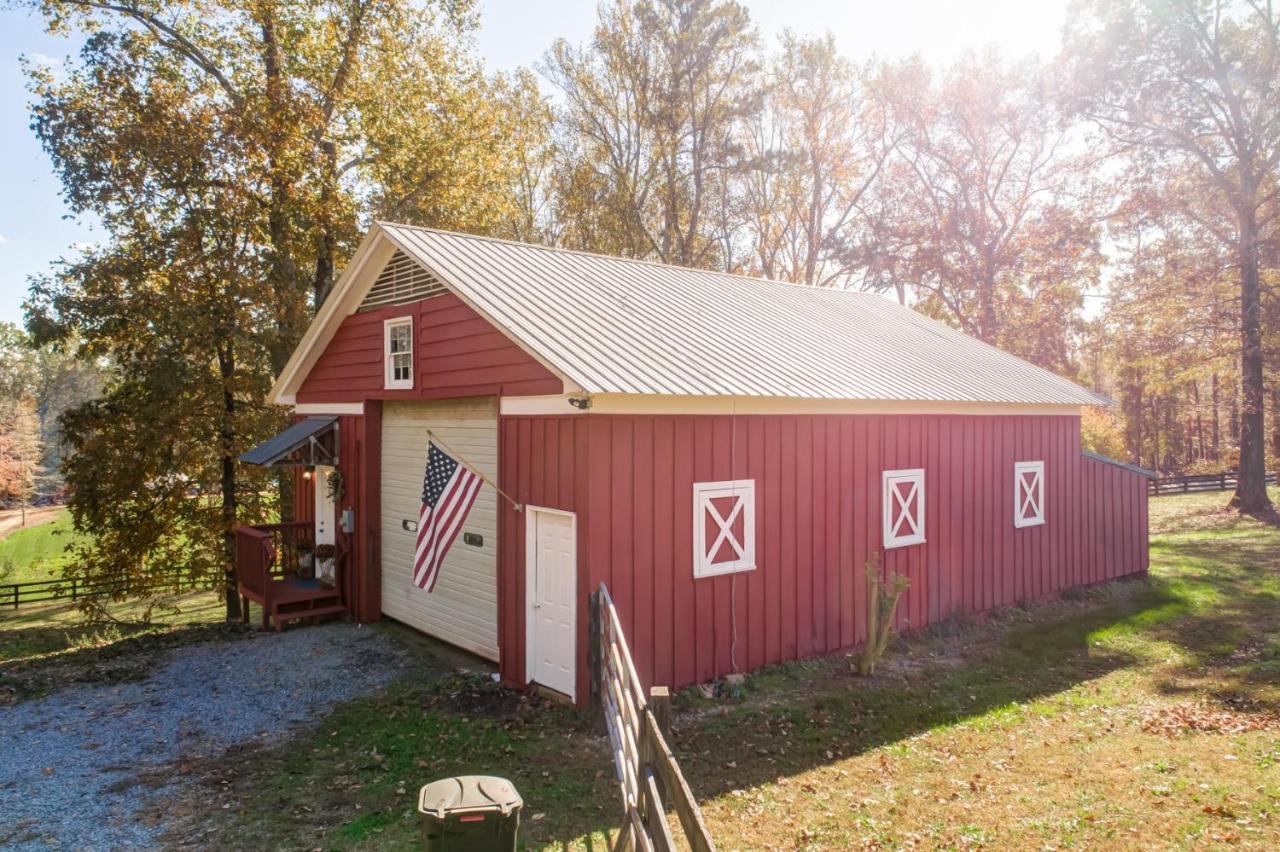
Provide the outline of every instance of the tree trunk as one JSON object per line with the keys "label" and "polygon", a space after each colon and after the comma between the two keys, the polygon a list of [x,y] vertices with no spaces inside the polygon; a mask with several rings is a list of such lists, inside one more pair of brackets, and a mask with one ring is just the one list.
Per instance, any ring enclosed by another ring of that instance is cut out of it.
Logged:
{"label": "tree trunk", "polygon": [[317,239],[317,249],[315,273],[313,283],[314,310],[318,312],[333,286],[337,246],[334,233],[335,227],[333,219],[334,210],[337,204],[336,192],[337,176],[337,156],[335,144],[330,141],[320,142],[325,164],[325,173],[320,190],[320,205],[318,213],[320,232]]}
{"label": "tree trunk", "polygon": [[1194,417],[1194,448],[1192,461],[1202,461],[1206,458],[1203,422],[1201,410],[1201,398],[1198,379],[1191,382]]}
{"label": "tree trunk", "polygon": [[[1237,489],[1230,504],[1242,512],[1263,512],[1272,508],[1265,486],[1265,441],[1264,406],[1265,396],[1261,326],[1261,304],[1256,212],[1246,200],[1240,212],[1239,252],[1241,309],[1241,327],[1242,407],[1240,429],[1240,460]],[[1246,191],[1241,193],[1245,199],[1252,198],[1253,193]]]}
{"label": "tree trunk", "polygon": [[235,526],[237,518],[237,497],[235,459],[235,398],[230,386],[235,370],[234,350],[229,342],[220,352],[218,358],[223,387],[223,412],[220,432],[221,454],[221,513],[223,528],[224,554],[224,573],[226,597],[226,618],[228,622],[239,621],[241,616],[240,601],[235,580]]}
{"label": "tree trunk", "polygon": [[984,342],[995,346],[997,322],[995,304],[995,283],[994,260],[991,247],[987,247],[983,250],[985,254],[983,275],[978,284],[978,297],[980,314],[978,324],[978,336]]}
{"label": "tree trunk", "polygon": [[298,311],[299,277],[293,254],[291,215],[290,210],[293,192],[292,182],[284,164],[285,157],[278,142],[284,138],[283,128],[279,126],[287,113],[285,106],[286,88],[283,80],[272,9],[263,9],[261,21],[262,57],[268,118],[267,161],[269,180],[267,219],[268,240],[270,245],[271,288],[277,295],[276,302],[280,311],[276,316],[277,333],[270,348],[272,370],[277,376],[281,373],[305,327],[307,319],[304,305]]}
{"label": "tree trunk", "polygon": [[1211,374],[1211,403],[1212,407],[1211,426],[1211,458],[1215,461],[1220,460],[1220,434],[1219,411],[1219,382],[1217,372]]}
{"label": "tree trunk", "polygon": [[[1143,388],[1136,373],[1130,372],[1123,390],[1122,407],[1126,414],[1126,439],[1132,463],[1142,467],[1144,438],[1143,421],[1144,416],[1143,405]],[[1153,469],[1158,465],[1152,464]]]}
{"label": "tree trunk", "polygon": [[1275,459],[1280,459],[1280,383],[1272,387],[1272,410],[1271,433],[1271,441],[1272,457]]}

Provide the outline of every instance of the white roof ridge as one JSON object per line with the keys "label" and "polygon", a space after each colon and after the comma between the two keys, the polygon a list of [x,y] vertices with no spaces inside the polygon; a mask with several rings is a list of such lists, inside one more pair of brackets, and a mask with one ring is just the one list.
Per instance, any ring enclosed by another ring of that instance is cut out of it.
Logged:
{"label": "white roof ridge", "polygon": [[774,285],[806,291],[840,293],[852,295],[884,298],[879,293],[872,291],[802,283],[694,266],[689,266],[648,259],[622,256],[516,240],[493,236],[375,219],[375,224],[383,228],[397,228],[421,231],[444,236],[486,241],[523,249],[535,249],[543,251],[598,259],[618,263],[636,264],[686,273],[692,272],[733,279],[756,284]]}

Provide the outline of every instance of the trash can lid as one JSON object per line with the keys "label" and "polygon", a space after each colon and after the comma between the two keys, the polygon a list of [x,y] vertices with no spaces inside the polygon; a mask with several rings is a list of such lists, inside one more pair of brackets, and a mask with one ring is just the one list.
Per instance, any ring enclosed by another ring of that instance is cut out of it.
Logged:
{"label": "trash can lid", "polygon": [[497,777],[472,775],[448,778],[429,783],[421,788],[419,799],[419,812],[434,815],[443,820],[448,814],[469,812],[498,811],[504,816],[523,805],[522,799],[509,780]]}

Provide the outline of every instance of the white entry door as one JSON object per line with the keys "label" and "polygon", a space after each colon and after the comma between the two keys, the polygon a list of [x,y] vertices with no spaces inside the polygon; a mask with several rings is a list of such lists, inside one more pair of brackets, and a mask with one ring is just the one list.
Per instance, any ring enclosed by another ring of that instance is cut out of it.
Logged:
{"label": "white entry door", "polygon": [[526,507],[527,615],[527,679],[574,698],[575,680],[576,620],[576,546],[575,515],[566,512]]}
{"label": "white entry door", "polygon": [[314,541],[315,545],[326,544],[335,544],[335,503],[330,496],[329,476],[334,471],[334,467],[317,465],[313,472],[314,514]]}

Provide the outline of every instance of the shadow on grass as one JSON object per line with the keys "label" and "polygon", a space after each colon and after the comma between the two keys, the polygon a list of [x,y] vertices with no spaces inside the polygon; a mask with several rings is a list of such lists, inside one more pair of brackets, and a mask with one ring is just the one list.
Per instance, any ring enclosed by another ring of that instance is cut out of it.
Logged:
{"label": "shadow on grass", "polygon": [[[606,848],[621,819],[610,751],[592,719],[562,705],[506,689],[477,674],[458,675],[424,653],[415,672],[379,695],[340,707],[314,734],[286,747],[228,759],[204,778],[203,793],[234,791],[229,808],[215,812],[216,827],[204,839],[231,846],[250,841],[273,847],[312,846],[320,836],[326,848],[410,848],[419,830],[413,799],[420,784],[458,774],[499,774],[511,779],[525,800],[521,839],[531,845],[577,842]],[[1142,613],[1168,610],[1178,600],[1160,585],[1137,581],[1087,593],[1084,599],[1008,611],[981,622],[910,638],[910,654],[896,656],[882,675],[870,680],[852,676],[847,659],[836,657],[774,667],[751,676],[745,701],[709,704],[684,692],[677,700],[677,728],[672,742],[694,792],[702,799],[773,780],[940,727],[985,715],[998,724],[1003,709],[1095,679],[1136,662],[1132,655],[1095,648],[1089,637]]]}
{"label": "shadow on grass", "polygon": [[[1139,669],[1158,684],[1166,674],[1190,677],[1212,666],[1224,667],[1242,689],[1267,676],[1266,654],[1279,661],[1276,539],[1267,531],[1244,529],[1220,513],[1189,518],[1206,526],[1157,541],[1154,579],[1115,583],[1043,605],[1005,610],[983,621],[932,628],[901,643],[876,679],[856,678],[846,658],[834,657],[778,666],[751,675],[743,699],[709,702],[688,691],[677,696],[674,748],[695,794],[704,801],[735,789],[761,785],[960,722],[981,726],[1018,725],[1025,703],[1086,685],[1121,669]],[[609,747],[590,719],[550,702],[507,691],[477,675],[451,674],[452,666],[423,653],[418,669],[382,694],[341,707],[313,732],[285,746],[228,757],[196,792],[201,842],[227,846],[359,848],[412,848],[418,845],[414,793],[422,783],[456,774],[499,774],[511,778],[525,799],[521,838],[528,846],[575,841],[606,848],[620,815]],[[1258,659],[1238,653],[1250,636],[1265,642]],[[1167,644],[1180,651],[1185,663],[1166,663]],[[1093,704],[1093,691],[1082,690],[1079,701]]]}
{"label": "shadow on grass", "polygon": [[[413,668],[380,694],[349,702],[318,723],[317,729],[283,746],[249,745],[195,770],[199,786],[187,789],[175,810],[189,815],[171,824],[165,841],[174,847],[377,849],[419,849],[418,788],[435,779],[467,774],[496,774],[510,779],[525,800],[520,838],[528,845],[593,835],[607,849],[606,833],[616,828],[617,801],[607,742],[596,733],[592,720],[572,708],[494,683],[481,665],[467,672],[457,668],[457,658],[427,650],[416,640]],[[208,807],[213,799],[227,808]]]}
{"label": "shadow on grass", "polygon": [[1179,566],[1178,576],[1172,581],[1200,605],[1180,619],[1152,626],[1149,636],[1179,648],[1187,662],[1172,668],[1157,684],[1170,695],[1198,691],[1206,679],[1213,680],[1213,693],[1223,699],[1280,708],[1280,553],[1273,538],[1259,537],[1233,543],[1228,557],[1220,543],[1206,540],[1181,541],[1176,544]]}
{"label": "shadow on grass", "polygon": [[752,693],[768,693],[772,699],[757,703],[750,694],[741,706],[713,709],[696,723],[678,727],[674,744],[691,785],[700,798],[711,798],[732,790],[766,783],[915,736],[920,733],[981,717],[995,725],[1012,718],[1019,704],[1063,691],[1141,662],[1132,654],[1091,644],[1091,636],[1147,613],[1168,612],[1180,605],[1178,597],[1158,584],[1134,580],[1088,593],[1088,600],[1056,602],[1027,610],[1016,608],[999,613],[988,622],[964,626],[945,639],[935,629],[909,641],[911,656],[892,660],[883,674],[867,680],[852,675],[849,660],[826,660],[780,666],[753,677]]}

